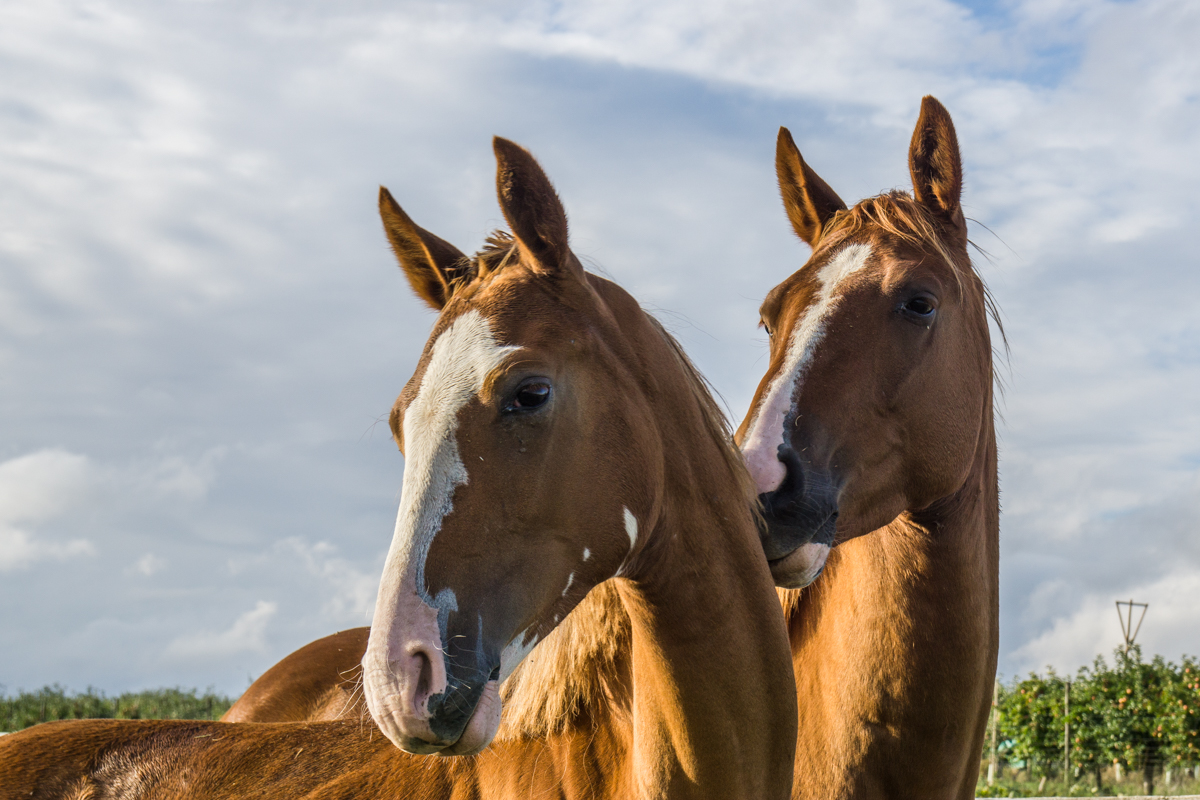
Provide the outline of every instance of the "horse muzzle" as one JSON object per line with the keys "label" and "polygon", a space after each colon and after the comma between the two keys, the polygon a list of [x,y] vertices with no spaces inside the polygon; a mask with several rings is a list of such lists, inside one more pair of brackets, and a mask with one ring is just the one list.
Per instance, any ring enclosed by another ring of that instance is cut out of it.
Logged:
{"label": "horse muzzle", "polygon": [[[482,751],[493,739],[499,726],[501,707],[498,679],[484,675],[482,680],[462,680],[452,676],[439,687],[432,686],[427,675],[414,682],[401,679],[394,668],[386,671],[374,667],[363,675],[364,693],[371,716],[384,734],[402,751],[420,755],[470,755]],[[430,694],[429,688],[439,688]]]}
{"label": "horse muzzle", "polygon": [[[466,755],[481,751],[493,739],[499,724],[501,703],[498,686],[498,659],[488,659],[483,648],[464,649],[466,636],[443,636],[438,612],[413,593],[401,591],[387,607],[393,614],[377,613],[363,660],[363,690],[368,710],[381,731],[400,749],[413,754]],[[443,644],[444,638],[453,643],[448,647]]]}
{"label": "horse muzzle", "polygon": [[830,472],[805,466],[789,447],[780,447],[780,460],[786,468],[786,477],[776,490],[759,495],[763,525],[760,532],[764,551],[777,585],[786,588],[799,588],[809,584],[820,575],[835,538],[838,515],[838,483]]}

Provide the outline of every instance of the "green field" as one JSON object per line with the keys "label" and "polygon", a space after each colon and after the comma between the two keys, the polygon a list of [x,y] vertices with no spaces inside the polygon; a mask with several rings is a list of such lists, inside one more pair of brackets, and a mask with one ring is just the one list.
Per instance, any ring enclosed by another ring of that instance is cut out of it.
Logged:
{"label": "green field", "polygon": [[45,721],[95,718],[118,719],[217,719],[232,705],[232,699],[208,691],[202,694],[197,690],[165,689],[127,693],[111,697],[91,688],[82,693],[69,693],[59,686],[48,686],[33,692],[22,692],[12,696],[0,694],[0,732],[14,732]]}

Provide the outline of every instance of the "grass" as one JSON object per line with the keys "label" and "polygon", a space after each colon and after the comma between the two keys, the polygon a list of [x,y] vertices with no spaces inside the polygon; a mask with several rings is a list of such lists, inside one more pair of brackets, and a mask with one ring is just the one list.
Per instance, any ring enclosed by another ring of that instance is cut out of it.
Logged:
{"label": "grass", "polygon": [[[1102,786],[1098,791],[1092,775],[1076,777],[1069,785],[1061,778],[1049,779],[1043,785],[1038,777],[1028,777],[1024,770],[1003,770],[1001,775],[990,788],[982,777],[977,785],[976,797],[1010,797],[1017,798],[1042,797],[1127,797],[1144,795],[1141,772],[1125,773],[1120,781],[1116,781],[1113,768],[1106,768],[1102,773]],[[1171,786],[1166,785],[1163,771],[1156,771],[1153,796],[1195,795],[1200,792],[1200,780],[1188,776],[1181,770],[1175,770]]]}
{"label": "grass", "polygon": [[92,688],[82,693],[70,693],[55,684],[33,692],[21,692],[14,696],[0,695],[0,731],[14,732],[45,721],[72,719],[218,719],[232,704],[232,699],[207,691],[201,695],[198,690],[164,689],[125,693],[112,698]]}

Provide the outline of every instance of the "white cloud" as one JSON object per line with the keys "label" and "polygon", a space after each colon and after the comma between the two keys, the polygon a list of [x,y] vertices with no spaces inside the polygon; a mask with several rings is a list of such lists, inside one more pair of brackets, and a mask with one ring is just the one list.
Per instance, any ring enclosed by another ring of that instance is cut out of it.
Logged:
{"label": "white cloud", "polygon": [[312,544],[295,537],[280,541],[276,547],[276,553],[289,553],[299,557],[309,573],[322,579],[327,585],[327,597],[324,608],[325,613],[335,618],[358,624],[369,623],[374,607],[379,581],[379,575],[365,573],[346,560],[336,556],[337,548],[323,541]]}
{"label": "white cloud", "polygon": [[152,553],[147,553],[142,556],[130,567],[130,571],[148,577],[152,576],[161,571],[166,567],[168,562],[163,558]]}
{"label": "white cloud", "polygon": [[[1070,614],[1056,617],[1048,630],[1018,647],[1011,656],[1018,669],[1036,670],[1051,664],[1061,671],[1070,671],[1091,663],[1096,655],[1109,656],[1123,641],[1115,600],[1131,600],[1149,603],[1137,640],[1146,654],[1159,653],[1174,659],[1185,653],[1196,655],[1196,631],[1200,629],[1200,610],[1193,601],[1200,589],[1200,569],[1176,571],[1151,583],[1128,587],[1125,592],[1110,591],[1087,595]],[[1135,627],[1140,611],[1134,610]]]}
{"label": "white cloud", "polygon": [[30,529],[67,512],[84,500],[92,487],[93,478],[88,460],[83,456],[60,450],[42,450],[0,463],[0,573],[26,567],[40,560],[51,559],[59,560],[84,555],[94,555],[96,551],[90,540],[77,538],[63,542],[36,536]]}
{"label": "white cloud", "polygon": [[244,652],[261,652],[266,648],[265,637],[267,626],[278,610],[277,603],[259,600],[254,609],[240,615],[228,629],[218,632],[199,631],[178,636],[168,645],[165,654],[169,659],[201,659],[213,661]]}

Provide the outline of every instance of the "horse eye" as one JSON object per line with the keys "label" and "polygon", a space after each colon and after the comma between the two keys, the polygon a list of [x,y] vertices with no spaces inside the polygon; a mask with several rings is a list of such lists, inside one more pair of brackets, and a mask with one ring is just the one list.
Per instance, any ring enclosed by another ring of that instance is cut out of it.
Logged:
{"label": "horse eye", "polygon": [[505,410],[524,411],[535,409],[545,404],[551,396],[551,385],[543,380],[534,380],[521,385]]}
{"label": "horse eye", "polygon": [[936,311],[935,301],[929,296],[922,294],[913,297],[906,301],[901,309],[907,316],[922,323],[928,323]]}

